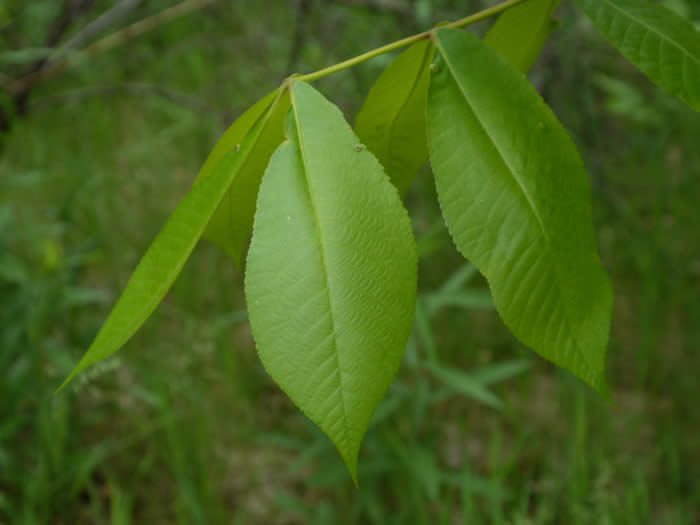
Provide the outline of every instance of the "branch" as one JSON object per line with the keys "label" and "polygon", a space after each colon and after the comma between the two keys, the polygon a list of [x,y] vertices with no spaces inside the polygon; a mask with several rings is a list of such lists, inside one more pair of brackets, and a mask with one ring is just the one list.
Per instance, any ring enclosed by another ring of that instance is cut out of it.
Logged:
{"label": "branch", "polygon": [[[87,12],[92,8],[95,0],[64,0],[61,12],[48,30],[45,47],[50,48],[55,47],[70,27],[75,19]],[[29,94],[30,86],[26,88],[9,93],[12,107],[9,111],[21,114],[24,113]],[[25,71],[24,76],[31,75],[42,69],[46,63],[49,56],[44,56],[31,63]],[[0,134],[9,131],[11,123],[11,117],[4,108],[0,107]],[[0,75],[0,81],[5,85],[9,85],[6,75]]]}
{"label": "branch", "polygon": [[79,48],[94,37],[102,33],[110,27],[117,24],[119,22],[134,9],[140,5],[143,0],[123,0],[88,24],[64,44],[60,48],[55,55],[51,57],[50,62],[54,62],[67,50]]}
{"label": "branch", "polygon": [[190,12],[203,8],[216,2],[218,0],[185,0],[179,4],[132,24],[117,32],[107,36],[84,48],[81,53],[81,59],[71,58],[66,58],[50,64],[46,68],[33,72],[6,85],[6,90],[12,95],[22,92],[42,80],[56,75],[79,63],[85,58],[89,58],[118,46],[125,42],[152,30],[161,25]]}

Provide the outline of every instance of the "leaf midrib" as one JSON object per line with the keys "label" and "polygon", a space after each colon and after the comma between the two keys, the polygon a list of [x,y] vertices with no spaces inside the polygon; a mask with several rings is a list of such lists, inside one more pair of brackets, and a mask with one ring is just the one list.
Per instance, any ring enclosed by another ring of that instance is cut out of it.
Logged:
{"label": "leaf midrib", "polygon": [[490,141],[493,145],[501,160],[516,182],[536,219],[545,241],[556,279],[557,289],[564,312],[564,318],[569,332],[574,343],[577,351],[591,374],[591,379],[597,382],[599,379],[585,352],[583,352],[576,336],[571,327],[568,309],[561,296],[559,274],[553,253],[551,244],[551,240],[532,201],[530,196],[508,161],[489,132],[471,103],[457,77],[455,70],[443,48],[439,40],[439,35],[434,40],[448,68],[455,83],[462,94],[465,101],[471,110],[480,126]]}
{"label": "leaf midrib", "polygon": [[333,347],[338,375],[339,386],[341,402],[342,415],[346,446],[349,442],[350,434],[350,428],[348,422],[345,399],[345,395],[337,338],[335,316],[333,310],[333,303],[331,295],[327,258],[322,228],[318,211],[317,201],[309,173],[309,165],[306,156],[304,141],[297,109],[296,98],[294,87],[290,85],[290,91],[291,105],[293,109],[301,159],[310,200],[320,247],[320,254],[324,284],[326,289],[329,308],[329,314],[331,325],[331,332],[333,335]]}
{"label": "leaf midrib", "polygon": [[449,70],[465,101],[471,110],[480,126],[490,141],[493,145],[501,160],[513,177],[526,200],[532,213],[536,219],[542,234],[545,238],[549,246],[550,244],[550,239],[542,220],[527,189],[517,175],[515,171],[499,148],[497,143],[491,135],[473,106],[470,102],[468,97],[462,86],[458,80],[454,68],[439,42],[436,43],[440,50],[443,58]]}

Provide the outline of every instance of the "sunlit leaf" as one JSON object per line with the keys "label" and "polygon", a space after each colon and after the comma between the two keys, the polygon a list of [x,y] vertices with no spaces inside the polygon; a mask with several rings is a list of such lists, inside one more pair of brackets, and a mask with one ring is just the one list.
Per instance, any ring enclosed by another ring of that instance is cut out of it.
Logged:
{"label": "sunlit leaf", "polygon": [[484,42],[500,52],[505,57],[517,68],[525,73],[529,70],[542,49],[547,39],[556,26],[551,17],[552,13],[559,4],[561,0],[529,0],[513,7],[501,14],[484,38]]}
{"label": "sunlit leaf", "polygon": [[137,266],[117,303],[86,353],[67,379],[63,383],[62,387],[85,368],[109,356],[123,346],[150,315],[173,283],[233,181],[247,164],[249,156],[259,142],[259,135],[263,133],[268,119],[263,117],[242,141],[240,148],[223,156],[211,174],[195,185],[178,205],[165,226],[153,242]]}
{"label": "sunlit leaf", "polygon": [[488,279],[499,314],[515,335],[540,354],[579,376],[598,390],[604,389],[604,366],[611,312],[612,296],[608,279],[598,258],[592,220],[589,182],[576,148],[560,123],[521,73],[489,47],[470,34],[456,29],[439,29],[434,36],[437,49],[429,92],[427,117],[430,154],[442,210],[456,246]]}
{"label": "sunlit leaf", "polygon": [[416,257],[410,222],[397,194],[374,156],[361,145],[337,108],[306,83],[294,82],[291,88],[293,105],[286,126],[287,139],[273,155],[261,185],[252,242],[248,256],[245,288],[252,328],[261,360],[272,377],[290,397],[332,439],[355,479],[359,445],[374,411],[398,369],[412,325],[416,290]]}
{"label": "sunlit leaf", "polygon": [[417,172],[428,161],[428,154],[425,133],[425,101],[429,81],[428,66],[433,49],[430,41],[426,40],[414,44],[395,59],[379,77],[371,89],[357,117],[355,128],[358,137],[377,158],[402,196],[406,192]]}
{"label": "sunlit leaf", "polygon": [[622,54],[642,71],[653,81],[673,95],[683,100],[696,111],[700,111],[700,35],[690,22],[665,7],[645,0],[578,0],[578,3],[598,28]]}
{"label": "sunlit leaf", "polygon": [[236,120],[226,132],[212,150],[195,179],[195,185],[210,175],[224,155],[241,147],[242,141],[255,125],[266,118],[266,124],[257,138],[225,197],[221,202],[205,231],[203,237],[221,248],[232,257],[238,266],[242,266],[244,253],[251,233],[259,184],[270,156],[283,139],[283,120],[289,107],[289,97],[285,94],[277,102],[274,112],[268,117],[267,112],[279,92],[275,90],[259,101]]}

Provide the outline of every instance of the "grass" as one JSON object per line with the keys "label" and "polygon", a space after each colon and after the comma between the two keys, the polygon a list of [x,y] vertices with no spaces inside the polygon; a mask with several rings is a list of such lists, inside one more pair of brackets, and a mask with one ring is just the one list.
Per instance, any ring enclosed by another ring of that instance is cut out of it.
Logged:
{"label": "grass", "polygon": [[[66,394],[52,393],[90,342],[144,250],[188,186],[223,125],[284,77],[291,38],[288,5],[279,1],[261,14],[236,3],[186,17],[41,87],[33,96],[29,115],[15,125],[0,157],[0,458],[0,524],[246,523],[567,524],[696,524],[700,519],[698,383],[700,327],[700,230],[697,207],[700,197],[700,118],[654,88],[598,39],[584,20],[565,5],[560,29],[532,77],[579,144],[594,184],[595,217],[603,262],[613,278],[616,298],[608,369],[615,404],[609,405],[575,379],[540,359],[512,339],[491,307],[484,280],[459,258],[441,222],[428,172],[423,173],[408,196],[420,252],[420,306],[402,370],[381,405],[362,448],[357,490],[328,440],[305,419],[262,371],[246,320],[241,273],[211,245],[199,246],[168,297],[142,330],[119,354],[93,369]],[[396,19],[330,4],[308,17],[310,32],[298,68],[307,72],[403,35]],[[318,86],[352,116],[383,63],[379,61],[323,80]],[[211,108],[205,112],[159,96],[116,94],[74,98],[79,87],[128,82],[157,84],[198,98]],[[346,32],[333,29],[342,19]]]}

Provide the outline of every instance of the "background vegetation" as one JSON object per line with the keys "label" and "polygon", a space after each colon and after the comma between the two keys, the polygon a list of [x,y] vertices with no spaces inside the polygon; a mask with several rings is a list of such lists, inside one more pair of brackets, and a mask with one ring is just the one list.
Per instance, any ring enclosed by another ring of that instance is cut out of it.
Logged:
{"label": "background vegetation", "polygon": [[[62,74],[39,81],[20,99],[1,93],[0,187],[0,524],[259,523],[682,524],[700,524],[700,413],[697,409],[700,362],[700,117],[653,86],[602,39],[570,1],[558,11],[560,25],[530,76],[579,145],[593,181],[595,220],[603,262],[613,278],[616,296],[608,362],[614,403],[606,403],[582,383],[535,356],[511,337],[491,307],[485,282],[457,255],[440,218],[427,168],[406,197],[420,249],[419,306],[405,361],[364,442],[356,490],[332,445],[275,386],[259,364],[246,319],[241,274],[218,249],[202,242],[157,313],[121,353],[92,370],[69,391],[56,397],[52,393],[90,343],[139,258],[189,186],[210,148],[234,118],[293,71],[308,72],[490,4],[476,0],[320,0],[233,2],[219,0],[96,54],[73,54],[79,63]],[[47,48],[65,42],[117,2],[101,0],[1,0],[0,5],[0,85],[39,66]],[[318,88],[343,108],[351,123],[373,81],[392,58],[387,56],[319,81]],[[135,1],[112,31],[174,5],[170,0]],[[669,0],[666,5],[700,22],[700,4],[691,0]],[[59,24],[68,7],[73,9],[64,28]]]}

